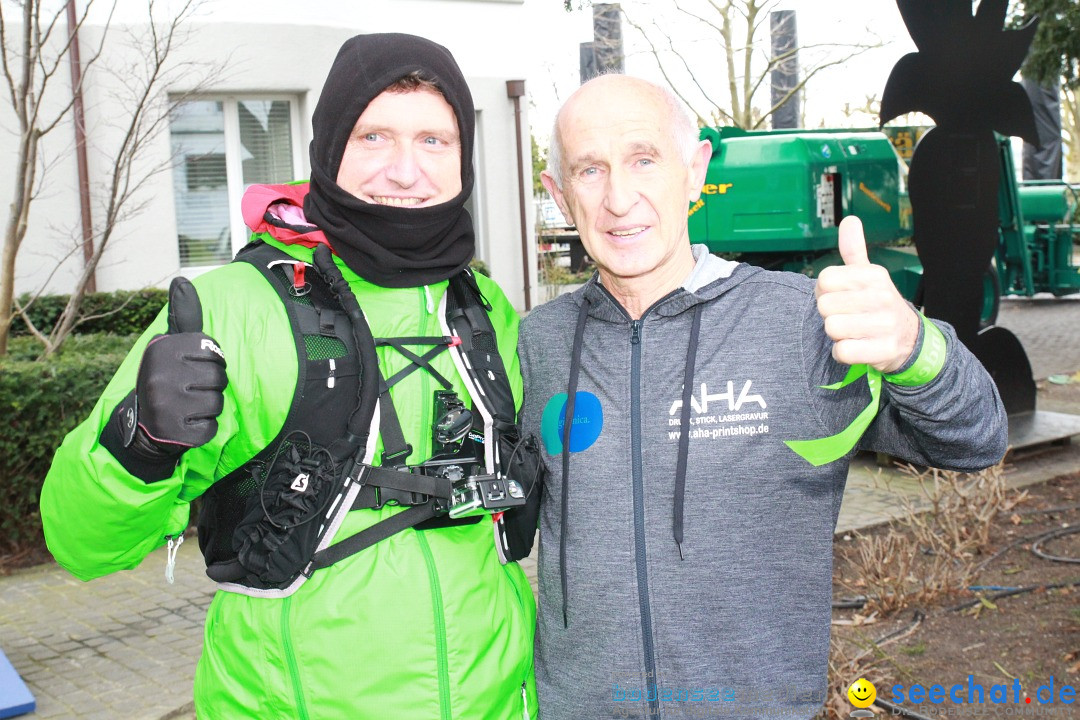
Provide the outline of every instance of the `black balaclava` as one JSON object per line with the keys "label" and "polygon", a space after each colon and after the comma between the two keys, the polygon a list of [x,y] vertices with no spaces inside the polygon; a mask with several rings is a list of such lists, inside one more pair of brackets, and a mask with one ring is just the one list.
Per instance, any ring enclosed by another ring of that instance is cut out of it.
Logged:
{"label": "black balaclava", "polygon": [[[304,205],[305,216],[325,232],[333,249],[356,274],[384,287],[413,287],[443,281],[463,269],[474,256],[473,221],[464,206],[473,188],[472,156],[475,114],[471,93],[457,64],[447,49],[426,39],[408,34],[389,33],[356,36],[345,42],[334,61],[313,114],[313,138],[310,144],[311,183]],[[416,208],[393,207],[364,202],[343,189],[335,182],[346,145],[355,123],[369,103],[394,82],[414,72],[435,83],[455,113],[460,134],[462,191],[454,198],[438,205]]]}

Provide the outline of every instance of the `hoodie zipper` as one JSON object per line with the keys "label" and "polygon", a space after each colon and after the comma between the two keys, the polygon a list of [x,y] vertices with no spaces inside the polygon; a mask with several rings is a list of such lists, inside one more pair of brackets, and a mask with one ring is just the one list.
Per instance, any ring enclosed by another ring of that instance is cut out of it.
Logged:
{"label": "hoodie zipper", "polygon": [[[641,351],[643,322],[652,310],[684,290],[678,288],[659,299],[643,312],[639,319],[632,319],[625,309],[603,285],[597,284],[598,289],[610,299],[629,321],[631,332],[631,406],[632,478],[634,513],[635,561],[642,632],[643,652],[647,678],[652,678],[655,685],[657,676],[651,610],[648,593],[648,571],[647,567],[644,516],[644,496],[641,439]],[[658,693],[654,693],[649,701],[649,717],[660,718]]]}
{"label": "hoodie zipper", "polygon": [[[646,556],[641,438],[641,399],[640,395],[641,371],[641,340],[643,318],[631,321],[631,350],[632,354],[631,377],[631,412],[632,470],[634,514],[635,558],[646,678],[657,679],[651,611],[648,590],[648,572]],[[659,706],[657,695],[645,692],[645,696],[650,698],[650,717],[659,717]]]}

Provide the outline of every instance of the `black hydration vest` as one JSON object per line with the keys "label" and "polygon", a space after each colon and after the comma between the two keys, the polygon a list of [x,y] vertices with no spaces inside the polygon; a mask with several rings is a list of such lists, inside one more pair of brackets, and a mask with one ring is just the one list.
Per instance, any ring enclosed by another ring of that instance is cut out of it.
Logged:
{"label": "black hydration vest", "polygon": [[[528,503],[506,511],[494,525],[495,543],[504,562],[528,556],[535,532],[543,468],[534,438],[519,438],[514,400],[484,300],[469,269],[451,278],[445,296],[447,337],[373,339],[356,300],[324,246],[315,249],[315,269],[266,243],[255,241],[240,251],[234,261],[248,263],[260,271],[280,296],[289,317],[298,358],[297,383],[289,413],[278,436],[251,460],[211,486],[202,497],[198,528],[208,576],[230,590],[252,595],[277,597],[290,594],[314,572],[407,528],[423,530],[477,522],[484,516],[452,517],[448,514],[454,493],[453,480],[427,472],[425,466],[406,468],[403,461],[409,453],[388,389],[412,371],[428,371],[449,391],[450,383],[428,364],[437,354],[450,348],[457,354],[455,362],[472,398],[476,422],[462,446],[476,449],[476,462],[495,466],[491,480],[506,483],[510,477],[524,490]],[[340,542],[329,544],[348,511],[387,505],[409,506],[404,510]],[[391,345],[414,363],[391,378],[381,377],[375,345]],[[374,442],[380,435],[384,446],[380,466],[371,465]],[[411,349],[423,345],[431,347],[421,355]]]}

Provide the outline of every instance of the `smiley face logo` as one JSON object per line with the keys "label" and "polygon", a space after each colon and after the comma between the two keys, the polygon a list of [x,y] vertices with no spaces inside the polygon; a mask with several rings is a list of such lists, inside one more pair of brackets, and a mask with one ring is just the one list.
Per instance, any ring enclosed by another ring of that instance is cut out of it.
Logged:
{"label": "smiley face logo", "polygon": [[873,704],[876,698],[876,690],[875,686],[864,678],[859,678],[848,688],[848,698],[852,705],[858,708],[865,708]]}

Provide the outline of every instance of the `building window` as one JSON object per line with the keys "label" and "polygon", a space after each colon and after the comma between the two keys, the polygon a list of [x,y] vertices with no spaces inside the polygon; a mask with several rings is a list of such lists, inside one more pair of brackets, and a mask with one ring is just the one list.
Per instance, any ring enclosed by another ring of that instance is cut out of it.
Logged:
{"label": "building window", "polygon": [[299,148],[298,104],[294,98],[282,97],[235,98],[202,99],[179,104],[170,115],[170,133],[174,164],[174,189],[180,264],[185,270],[227,263],[236,251],[246,243],[248,234],[240,213],[240,201],[245,189],[252,184],[283,183],[300,177],[302,170]]}

